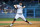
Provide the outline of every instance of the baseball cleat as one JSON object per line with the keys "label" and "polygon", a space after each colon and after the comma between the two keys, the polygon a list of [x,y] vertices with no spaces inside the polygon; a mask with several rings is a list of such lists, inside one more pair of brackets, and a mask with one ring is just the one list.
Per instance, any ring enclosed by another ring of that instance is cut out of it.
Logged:
{"label": "baseball cleat", "polygon": [[28,24],[32,24],[30,21]]}
{"label": "baseball cleat", "polygon": [[13,26],[8,26],[11,27]]}
{"label": "baseball cleat", "polygon": [[9,26],[12,27],[14,25],[12,24]]}

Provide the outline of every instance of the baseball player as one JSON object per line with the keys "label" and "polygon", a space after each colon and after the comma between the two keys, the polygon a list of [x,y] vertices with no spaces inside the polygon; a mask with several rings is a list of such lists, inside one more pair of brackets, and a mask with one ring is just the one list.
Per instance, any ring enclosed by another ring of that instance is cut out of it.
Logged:
{"label": "baseball player", "polygon": [[25,6],[22,7],[22,3],[19,3],[19,5],[14,5],[14,6],[17,10],[17,12],[14,20],[10,26],[14,26],[13,25],[17,18],[18,19],[20,16],[21,18],[22,19],[29,24],[33,24],[29,22],[28,22],[23,15],[23,8],[25,8]]}

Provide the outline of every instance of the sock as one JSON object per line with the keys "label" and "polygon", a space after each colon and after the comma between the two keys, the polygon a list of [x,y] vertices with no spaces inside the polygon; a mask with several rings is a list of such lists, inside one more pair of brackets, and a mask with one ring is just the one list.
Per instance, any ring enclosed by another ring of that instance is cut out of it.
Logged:
{"label": "sock", "polygon": [[15,18],[13,22],[12,23],[13,25],[16,20]]}
{"label": "sock", "polygon": [[25,22],[29,23],[27,20]]}

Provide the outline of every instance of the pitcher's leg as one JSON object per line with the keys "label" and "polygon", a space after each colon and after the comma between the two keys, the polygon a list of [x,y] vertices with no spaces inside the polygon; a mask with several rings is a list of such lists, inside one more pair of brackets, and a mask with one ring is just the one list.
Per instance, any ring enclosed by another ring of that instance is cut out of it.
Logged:
{"label": "pitcher's leg", "polygon": [[13,25],[16,20],[17,19],[14,19],[10,26],[14,26]]}
{"label": "pitcher's leg", "polygon": [[24,16],[20,17],[26,22],[29,23],[25,18]]}
{"label": "pitcher's leg", "polygon": [[28,22],[22,14],[21,17],[23,20],[29,24],[33,24],[29,22]]}
{"label": "pitcher's leg", "polygon": [[18,13],[15,17],[15,18],[12,23],[13,25],[15,21],[17,21],[15,20],[19,18],[19,17]]}
{"label": "pitcher's leg", "polygon": [[18,19],[19,17],[18,13],[15,17],[15,18],[10,26],[14,26],[13,25],[17,18]]}

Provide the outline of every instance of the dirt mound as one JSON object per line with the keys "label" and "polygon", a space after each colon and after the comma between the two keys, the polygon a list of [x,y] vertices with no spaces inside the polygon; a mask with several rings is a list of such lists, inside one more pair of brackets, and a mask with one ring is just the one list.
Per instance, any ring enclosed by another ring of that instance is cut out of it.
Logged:
{"label": "dirt mound", "polygon": [[[11,27],[40,27],[40,24],[30,24],[32,25],[28,24],[15,24]],[[0,25],[0,27],[9,27],[9,25]]]}
{"label": "dirt mound", "polygon": [[[40,21],[29,21],[34,24],[29,25],[31,24],[26,24],[26,22],[22,21],[17,21],[14,23],[18,23],[16,24],[15,24],[11,27],[40,27]],[[12,23],[12,21],[0,21],[0,23],[8,23]],[[9,24],[7,25],[0,25],[0,27],[9,27]]]}

